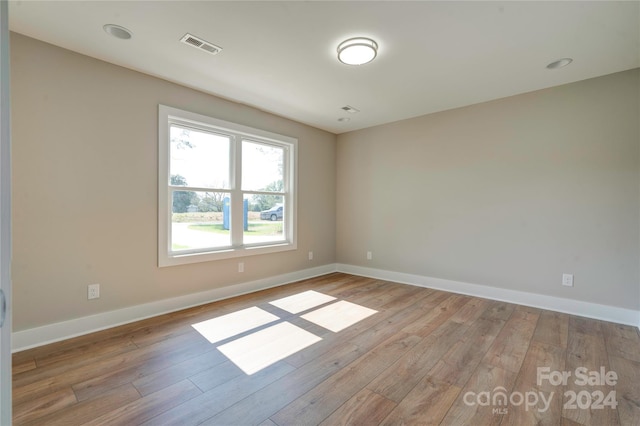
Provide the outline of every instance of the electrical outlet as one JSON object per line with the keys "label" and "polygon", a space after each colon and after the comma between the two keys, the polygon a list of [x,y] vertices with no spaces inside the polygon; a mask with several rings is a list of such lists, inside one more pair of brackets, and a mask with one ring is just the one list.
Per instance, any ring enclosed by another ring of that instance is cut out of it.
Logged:
{"label": "electrical outlet", "polygon": [[243,271],[244,273],[244,262],[239,262],[238,265],[238,272],[242,273]]}
{"label": "electrical outlet", "polygon": [[574,277],[572,274],[563,274],[562,277],[562,285],[565,286],[573,287],[573,283]]}
{"label": "electrical outlet", "polygon": [[92,285],[88,285],[88,298],[89,300],[94,299],[96,299],[100,297],[100,284],[90,284]]}
{"label": "electrical outlet", "polygon": [[373,252],[369,251],[367,253],[367,260],[372,260],[372,253]]}
{"label": "electrical outlet", "polygon": [[313,260],[313,255],[314,257],[313,251],[309,251],[308,254],[308,258],[310,261]]}

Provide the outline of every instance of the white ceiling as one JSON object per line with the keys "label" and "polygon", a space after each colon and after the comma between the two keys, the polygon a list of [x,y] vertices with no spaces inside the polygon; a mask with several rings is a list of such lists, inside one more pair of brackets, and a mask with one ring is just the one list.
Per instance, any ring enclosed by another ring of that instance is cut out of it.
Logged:
{"label": "white ceiling", "polygon": [[[10,1],[10,30],[68,49],[248,105],[336,133],[358,129],[640,67],[640,1],[611,2],[474,2],[322,1],[314,2],[122,1]],[[379,43],[379,55],[371,64],[347,67],[336,60],[336,48],[340,41],[356,36],[369,36]],[[188,32],[225,49],[215,57],[178,42]],[[124,26],[133,32],[133,38],[126,41],[108,36],[101,27],[108,23]],[[547,63],[566,56],[575,59],[566,69],[546,70]],[[340,109],[349,104],[362,112],[350,115]],[[337,120],[347,115],[352,120],[344,123]]]}

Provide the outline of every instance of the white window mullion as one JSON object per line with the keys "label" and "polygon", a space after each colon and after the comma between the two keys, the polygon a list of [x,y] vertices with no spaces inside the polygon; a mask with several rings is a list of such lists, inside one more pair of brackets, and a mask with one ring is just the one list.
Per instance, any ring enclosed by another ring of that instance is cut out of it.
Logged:
{"label": "white window mullion", "polygon": [[231,236],[232,246],[238,247],[243,245],[243,194],[241,189],[242,165],[242,144],[240,136],[235,136],[233,139],[231,159],[232,182],[231,203]]}
{"label": "white window mullion", "polygon": [[291,161],[291,151],[289,148],[285,148],[285,154],[283,159],[284,167],[284,183],[283,187],[284,193],[285,217],[284,229],[285,237],[290,242],[293,234],[292,224],[293,222],[294,209],[292,193],[291,170],[290,171]]}

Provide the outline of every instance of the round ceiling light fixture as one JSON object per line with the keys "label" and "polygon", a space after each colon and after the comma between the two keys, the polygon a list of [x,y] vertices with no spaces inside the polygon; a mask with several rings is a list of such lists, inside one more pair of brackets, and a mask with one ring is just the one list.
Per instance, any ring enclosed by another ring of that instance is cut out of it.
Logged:
{"label": "round ceiling light fixture", "polygon": [[570,64],[573,60],[570,58],[563,58],[552,62],[546,66],[546,68],[551,69],[558,69],[566,66]]}
{"label": "round ceiling light fixture", "polygon": [[113,24],[107,24],[102,27],[106,33],[116,38],[125,40],[130,39],[132,35],[131,31],[121,26]]}
{"label": "round ceiling light fixture", "polygon": [[361,65],[372,61],[377,56],[378,45],[374,40],[363,37],[358,37],[356,38],[351,38],[340,43],[337,48],[339,62],[349,65]]}

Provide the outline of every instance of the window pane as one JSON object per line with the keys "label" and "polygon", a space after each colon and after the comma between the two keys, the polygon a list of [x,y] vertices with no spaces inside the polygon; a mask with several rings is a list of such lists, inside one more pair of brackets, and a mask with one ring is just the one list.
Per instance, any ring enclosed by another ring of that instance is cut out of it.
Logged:
{"label": "window pane", "polygon": [[217,192],[173,191],[172,201],[171,246],[172,251],[180,251],[231,246],[231,240],[229,227],[230,221],[230,194]]}
{"label": "window pane", "polygon": [[242,189],[247,190],[283,192],[283,184],[284,148],[262,144],[245,140],[242,144]]}
{"label": "window pane", "polygon": [[284,215],[284,196],[256,194],[246,194],[244,198],[245,205],[248,211],[246,218],[249,219],[245,222],[244,235],[243,240],[244,244],[251,244],[267,242],[281,241],[286,238],[283,231]]}
{"label": "window pane", "polygon": [[230,188],[229,167],[230,139],[229,137],[182,127],[171,124],[170,131],[170,184],[178,186],[188,186],[206,188]]}

